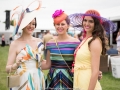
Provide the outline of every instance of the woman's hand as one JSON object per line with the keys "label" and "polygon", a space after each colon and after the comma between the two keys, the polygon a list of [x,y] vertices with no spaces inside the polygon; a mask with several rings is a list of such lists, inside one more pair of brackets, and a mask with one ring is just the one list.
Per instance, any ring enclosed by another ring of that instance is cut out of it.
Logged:
{"label": "woman's hand", "polygon": [[20,60],[24,59],[22,57],[18,57],[17,59],[16,57],[16,63],[18,67],[20,65],[22,61]]}
{"label": "woman's hand", "polygon": [[102,72],[100,70],[99,73],[98,80],[101,80],[102,78]]}

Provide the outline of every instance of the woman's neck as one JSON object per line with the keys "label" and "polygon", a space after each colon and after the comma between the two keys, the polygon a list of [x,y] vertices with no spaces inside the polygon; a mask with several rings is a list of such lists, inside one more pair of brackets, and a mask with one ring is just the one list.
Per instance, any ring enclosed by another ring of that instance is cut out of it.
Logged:
{"label": "woman's neck", "polygon": [[33,39],[32,35],[28,34],[24,34],[24,32],[21,36],[21,39],[25,41],[28,41]]}
{"label": "woman's neck", "polygon": [[70,36],[66,33],[67,34],[58,35],[57,39],[60,41],[64,41],[68,39]]}
{"label": "woman's neck", "polygon": [[86,34],[86,38],[90,37],[91,35],[92,37],[92,33],[87,32]]}

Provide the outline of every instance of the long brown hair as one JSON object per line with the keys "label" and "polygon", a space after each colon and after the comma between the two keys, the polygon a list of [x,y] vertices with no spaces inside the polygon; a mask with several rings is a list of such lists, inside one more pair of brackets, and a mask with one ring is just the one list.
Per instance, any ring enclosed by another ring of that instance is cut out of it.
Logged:
{"label": "long brown hair", "polygon": [[94,30],[92,32],[92,37],[93,37],[88,43],[89,46],[90,44],[90,43],[98,37],[101,39],[102,45],[102,53],[101,54],[105,55],[106,54],[105,41],[105,36],[104,31],[105,31],[102,25],[103,24],[101,24],[99,19],[95,17],[92,17],[94,21]]}

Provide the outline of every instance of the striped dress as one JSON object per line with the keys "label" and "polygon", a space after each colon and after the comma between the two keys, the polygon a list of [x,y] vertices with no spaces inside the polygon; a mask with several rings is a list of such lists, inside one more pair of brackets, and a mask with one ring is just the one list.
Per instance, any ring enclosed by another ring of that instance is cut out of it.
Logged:
{"label": "striped dress", "polygon": [[[47,50],[51,51],[50,52],[51,67],[47,76],[46,85],[47,90],[52,90],[50,89],[55,90],[55,89],[58,90],[58,89],[63,90],[61,89],[69,90],[73,88],[73,78],[72,80],[73,75],[70,70],[72,65],[73,59],[74,59],[73,54],[75,49],[79,44],[81,42],[58,42],[58,46],[57,48],[56,43],[47,43]],[[62,56],[60,54],[61,51]],[[70,69],[68,67],[69,65]],[[59,46],[59,50],[58,49]],[[60,52],[58,51],[60,50]],[[63,58],[61,57],[63,56]],[[64,60],[62,59],[64,58]],[[67,65],[65,64],[67,63]],[[66,60],[66,63],[65,62]]]}
{"label": "striped dress", "polygon": [[41,70],[38,66],[41,62],[43,53],[43,47],[44,47],[42,42],[38,42],[37,44],[38,48],[35,50],[31,49],[33,48],[28,45],[25,46],[20,52],[17,56],[18,57],[23,57],[22,62],[18,69],[17,68],[17,72],[20,76],[20,86],[16,87],[10,88],[10,90],[45,90],[45,85],[43,72]]}

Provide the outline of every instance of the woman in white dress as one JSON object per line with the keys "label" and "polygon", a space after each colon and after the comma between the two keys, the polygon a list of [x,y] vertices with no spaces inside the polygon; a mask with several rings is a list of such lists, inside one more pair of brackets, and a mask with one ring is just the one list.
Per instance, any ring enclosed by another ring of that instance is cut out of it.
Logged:
{"label": "woman in white dress", "polygon": [[[18,30],[22,30],[23,31],[21,37],[11,43],[10,46],[9,50],[8,59],[7,63],[6,68],[7,73],[9,73],[10,69],[15,70],[17,70],[17,72],[20,76],[20,86],[13,87],[9,90],[43,90],[45,89],[44,76],[39,65],[41,63],[42,59],[43,49],[44,47],[41,39],[33,37],[32,34],[34,30],[35,29],[37,24],[36,23],[36,13],[40,8],[40,2],[37,0],[35,0],[39,2],[39,5],[37,9],[33,10],[32,11],[27,8],[21,13],[21,16],[16,27],[15,32],[16,35]],[[23,14],[24,17],[22,17]]]}

